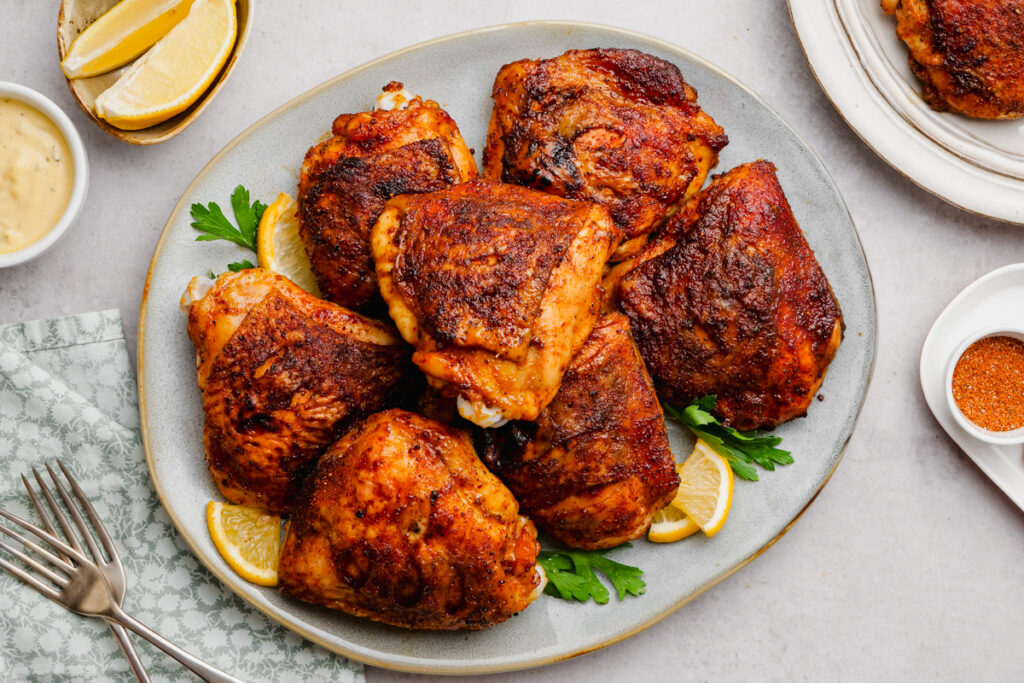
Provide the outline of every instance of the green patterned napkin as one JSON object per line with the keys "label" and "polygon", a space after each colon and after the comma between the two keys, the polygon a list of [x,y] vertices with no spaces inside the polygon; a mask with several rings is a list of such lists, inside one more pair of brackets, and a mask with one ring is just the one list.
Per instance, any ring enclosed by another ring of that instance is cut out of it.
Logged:
{"label": "green patterned napkin", "polygon": [[[170,523],[151,486],[140,439],[136,386],[117,311],[108,311],[0,327],[0,507],[28,519],[37,520],[19,476],[59,456],[71,468],[120,548],[130,584],[123,604],[126,611],[194,654],[246,681],[363,681],[363,666],[315,646],[251,608],[202,567]],[[131,680],[131,672],[109,629],[100,621],[75,615],[47,600],[5,573],[0,571],[0,678],[7,680]],[[188,671],[138,637],[135,641],[153,681],[196,680]]]}

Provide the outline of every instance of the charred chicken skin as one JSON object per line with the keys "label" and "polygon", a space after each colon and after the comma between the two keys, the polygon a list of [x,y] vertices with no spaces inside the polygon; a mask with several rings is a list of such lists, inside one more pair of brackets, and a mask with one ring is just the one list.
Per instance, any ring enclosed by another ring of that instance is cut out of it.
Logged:
{"label": "charred chicken skin", "polygon": [[484,461],[514,493],[523,510],[542,530],[571,547],[586,549],[610,548],[642,536],[657,512],[671,501],[679,484],[658,398],[638,351],[631,338],[628,321],[620,312],[603,316],[567,370],[556,398],[542,411],[536,422],[513,422],[497,430],[479,430]]}
{"label": "charred chicken skin", "polygon": [[404,97],[400,82],[385,86],[386,105],[394,108],[338,116],[333,125],[333,137],[309,149],[303,163],[298,192],[299,229],[320,288],[326,299],[356,311],[377,315],[385,313],[378,295],[368,234],[387,200],[398,194],[435,191],[475,177],[478,169],[452,118],[433,101]]}
{"label": "charred chicken skin", "polygon": [[608,288],[618,292],[618,304],[630,320],[632,332],[661,397],[681,405],[706,394],[718,395],[718,416],[740,430],[769,427],[805,413],[820,385],[842,339],[842,314],[827,280],[797,224],[771,163],[763,161],[742,165],[720,176],[668,222],[634,262],[620,265],[627,273],[612,271]]}
{"label": "charred chicken skin", "polygon": [[897,17],[897,35],[908,45],[910,67],[923,84],[923,97],[932,108],[941,111],[952,110],[971,117],[990,119],[1012,119],[1024,116],[1024,0],[882,0],[883,10]]}
{"label": "charred chicken skin", "polygon": [[207,292],[196,278],[182,299],[188,315],[188,331],[197,351],[197,374],[205,413],[204,442],[207,464],[214,481],[229,501],[287,514],[293,507],[295,495],[320,454],[356,420],[385,406],[404,374],[412,370],[408,348],[389,325],[369,319],[313,297],[283,277],[260,268],[222,274]]}
{"label": "charred chicken skin", "polygon": [[494,105],[484,157],[485,178],[527,186],[570,199],[595,201],[607,207],[616,224],[626,235],[614,259],[620,259],[638,251],[651,231],[702,186],[709,171],[717,162],[717,153],[728,143],[722,129],[696,104],[697,94],[673,64],[636,50],[595,49],[570,51],[554,59],[522,60],[501,67],[493,87]]}
{"label": "charred chicken skin", "polygon": [[536,561],[539,550],[534,524],[521,515],[512,494],[480,462],[466,433],[406,411],[391,410],[373,415],[331,447],[316,466],[288,528],[281,553],[279,569],[280,590],[296,598],[401,627],[438,630],[477,629],[500,623],[528,606],[543,588],[544,576]]}
{"label": "charred chicken skin", "polygon": [[533,420],[553,398],[573,354],[588,337],[598,316],[602,270],[621,237],[604,208],[592,203],[575,202],[516,186],[474,181],[436,193],[400,196],[389,202],[373,229],[372,246],[381,293],[402,336],[417,349],[412,358],[433,386],[449,397],[457,395],[460,414],[479,425],[492,427],[506,419]]}

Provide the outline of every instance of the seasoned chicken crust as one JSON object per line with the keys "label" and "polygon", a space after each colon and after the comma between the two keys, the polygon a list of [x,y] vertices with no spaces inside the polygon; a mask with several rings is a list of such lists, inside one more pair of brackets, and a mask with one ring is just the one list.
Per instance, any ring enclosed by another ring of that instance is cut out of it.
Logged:
{"label": "seasoned chicken crust", "polygon": [[205,412],[204,444],[208,468],[219,489],[229,501],[284,513],[290,512],[300,486],[321,453],[356,420],[387,405],[400,382],[413,369],[409,361],[410,350],[392,328],[311,296],[283,277],[260,268],[222,274],[207,293],[188,307],[188,332],[197,350],[197,374]]}
{"label": "seasoned chicken crust", "polygon": [[675,65],[640,51],[621,49],[573,50],[553,59],[518,61],[501,67],[491,93],[494,104],[484,156],[484,178],[527,186],[570,199],[594,201],[606,206],[626,238],[613,257],[616,261],[638,251],[650,232],[702,186],[709,170],[717,164],[717,153],[729,142],[722,129],[696,103],[697,95]]}
{"label": "seasoned chicken crust", "polygon": [[280,590],[294,597],[404,628],[445,630],[478,629],[500,623],[528,606],[542,591],[544,574],[535,563],[539,550],[534,524],[521,515],[512,494],[479,462],[466,433],[409,412],[392,410],[373,415],[329,449],[316,467],[286,533],[279,565]]}
{"label": "seasoned chicken crust", "polygon": [[644,535],[655,514],[672,500],[679,483],[659,401],[652,383],[630,334],[628,319],[619,312],[603,316],[566,371],[556,398],[543,410],[535,422],[516,421],[496,430],[478,430],[483,460],[512,491],[524,511],[542,530],[571,547],[586,549],[610,548]]}
{"label": "seasoned chicken crust", "polygon": [[922,96],[931,107],[939,111],[952,110],[971,117],[989,119],[1013,119],[1024,116],[1024,0],[882,0],[883,10],[897,17],[897,34],[908,46],[910,67],[922,83]]}
{"label": "seasoned chicken crust", "polygon": [[506,419],[534,419],[553,398],[574,351],[586,340],[598,316],[601,271],[621,236],[602,207],[589,203],[569,201],[524,188],[475,180],[437,193],[399,196],[389,202],[373,230],[372,247],[382,294],[401,335],[417,349],[412,358],[434,387],[475,406],[478,414],[496,410]]}
{"label": "seasoned chicken crust", "polygon": [[607,277],[607,289],[618,292],[618,304],[629,319],[633,334],[660,396],[680,406],[709,393],[718,396],[716,411],[724,422],[742,430],[773,426],[806,412],[842,339],[842,314],[827,280],[797,224],[771,163],[763,160],[740,166],[718,177],[660,230],[636,260],[622,264]]}
{"label": "seasoned chicken crust", "polygon": [[[309,149],[303,163],[298,191],[298,216],[300,235],[309,255],[318,284],[326,299],[356,311],[382,317],[384,308],[378,294],[369,242],[370,231],[387,200],[399,194],[436,191],[477,176],[476,164],[454,121],[436,102],[414,97],[399,108],[339,115],[332,124],[333,137]],[[401,91],[402,83],[393,82],[384,88],[385,94],[393,95]]]}

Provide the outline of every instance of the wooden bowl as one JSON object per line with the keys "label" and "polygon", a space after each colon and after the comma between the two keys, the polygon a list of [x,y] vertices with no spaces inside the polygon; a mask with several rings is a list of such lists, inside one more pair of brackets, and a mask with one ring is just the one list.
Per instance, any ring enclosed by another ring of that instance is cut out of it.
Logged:
{"label": "wooden bowl", "polygon": [[[116,81],[133,62],[110,72],[89,78],[75,79],[66,79],[71,93],[82,109],[98,127],[114,137],[132,144],[147,145],[163,142],[175,136],[191,124],[214,98],[233,70],[249,36],[253,17],[252,0],[236,0],[236,10],[238,29],[234,48],[226,63],[212,84],[188,109],[163,122],[141,130],[122,130],[112,126],[95,114],[94,105],[96,98]],[[93,22],[119,1],[117,0],[62,0],[58,20],[57,37],[59,56],[62,61],[75,38]]]}

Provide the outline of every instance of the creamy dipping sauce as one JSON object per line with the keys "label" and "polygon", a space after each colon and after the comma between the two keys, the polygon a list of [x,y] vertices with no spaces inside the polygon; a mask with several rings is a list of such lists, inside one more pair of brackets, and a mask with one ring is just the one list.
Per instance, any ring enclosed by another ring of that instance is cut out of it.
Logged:
{"label": "creamy dipping sauce", "polygon": [[74,167],[67,141],[55,124],[43,114],[31,106],[18,100],[0,97],[0,254],[12,252],[38,241],[55,226],[65,211],[71,196],[74,178]]}

